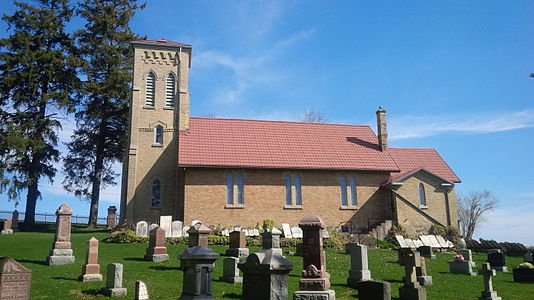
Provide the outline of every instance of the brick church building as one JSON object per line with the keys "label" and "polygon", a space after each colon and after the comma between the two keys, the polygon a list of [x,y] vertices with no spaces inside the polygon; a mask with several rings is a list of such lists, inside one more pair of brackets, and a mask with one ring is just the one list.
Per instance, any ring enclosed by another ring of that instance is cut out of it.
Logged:
{"label": "brick church building", "polygon": [[378,136],[369,126],[218,118],[191,117],[188,73],[192,58],[192,46],[165,40],[143,40],[132,42],[134,53],[134,65],[128,148],[124,161],[121,197],[121,218],[130,224],[141,220],[157,221],[161,215],[172,215],[174,220],[181,220],[187,223],[197,219],[209,224],[253,226],[265,219],[296,225],[304,214],[318,213],[328,226],[341,226],[345,230],[353,232],[368,230],[388,220],[395,224],[401,224],[410,233],[425,231],[433,224],[457,226],[457,206],[454,186],[461,181],[434,149],[388,147],[385,109],[376,111]]}

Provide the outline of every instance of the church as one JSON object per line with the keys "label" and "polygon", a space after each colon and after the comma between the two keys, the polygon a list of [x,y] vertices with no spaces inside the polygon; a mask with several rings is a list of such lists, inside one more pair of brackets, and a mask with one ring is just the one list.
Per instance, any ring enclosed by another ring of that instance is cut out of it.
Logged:
{"label": "church", "polygon": [[386,223],[402,225],[410,234],[424,234],[432,224],[457,226],[457,205],[455,185],[461,181],[434,148],[396,148],[388,146],[386,110],[380,107],[376,112],[377,134],[368,125],[356,125],[196,117],[190,116],[190,96],[188,86],[188,73],[192,63],[192,46],[166,40],[140,40],[132,42],[134,59],[128,142],[123,163],[120,216],[129,225],[141,220],[157,222],[160,216],[168,215],[187,224],[198,219],[209,225],[252,227],[266,219],[273,219],[276,224],[287,223],[296,226],[304,214],[314,213],[319,214],[327,226],[340,226],[344,232],[364,232]]}

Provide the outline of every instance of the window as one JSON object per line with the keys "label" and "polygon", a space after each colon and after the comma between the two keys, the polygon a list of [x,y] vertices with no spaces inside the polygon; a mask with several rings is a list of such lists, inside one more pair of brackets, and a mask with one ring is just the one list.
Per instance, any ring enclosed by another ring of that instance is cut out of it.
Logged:
{"label": "window", "polygon": [[174,74],[170,73],[167,77],[166,82],[166,99],[165,106],[168,107],[174,107],[174,103],[176,88],[175,89],[176,85],[175,86],[176,80]]}
{"label": "window", "polygon": [[155,180],[154,180],[152,184],[152,188],[151,207],[154,208],[160,208],[161,198],[161,184],[159,180],[157,179]]}
{"label": "window", "polygon": [[284,177],[286,193],[286,203],[285,201],[286,206],[302,206],[301,182],[301,175],[297,174],[285,174]]}
{"label": "window", "polygon": [[420,206],[422,207],[426,207],[427,205],[425,191],[424,187],[422,183],[420,183],[419,186],[419,196]]}
{"label": "window", "polygon": [[[358,205],[357,201],[356,178],[355,176],[348,176],[342,175],[338,178],[340,179],[340,183],[341,207],[355,207]],[[350,204],[349,202],[350,199]]]}
{"label": "window", "polygon": [[152,71],[147,74],[146,81],[146,91],[145,106],[147,106],[154,107],[155,103],[155,82],[156,80],[155,75]]}
{"label": "window", "polygon": [[244,206],[244,177],[243,173],[236,173],[228,172],[226,175],[227,195],[227,199],[226,204],[230,206],[236,205],[239,206]]}
{"label": "window", "polygon": [[164,131],[162,126],[159,125],[155,127],[154,134],[154,144],[157,145],[163,145],[163,133]]}

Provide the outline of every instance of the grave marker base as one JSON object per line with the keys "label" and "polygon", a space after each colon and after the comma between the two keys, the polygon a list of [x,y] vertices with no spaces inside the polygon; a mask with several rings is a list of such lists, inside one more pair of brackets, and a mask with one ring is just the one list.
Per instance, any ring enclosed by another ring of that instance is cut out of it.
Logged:
{"label": "grave marker base", "polygon": [[491,269],[498,271],[504,272],[508,272],[508,270],[506,266],[492,266]]}
{"label": "grave marker base", "polygon": [[432,285],[432,276],[418,276],[417,279],[420,285],[424,286],[428,286]]}
{"label": "grave marker base", "polygon": [[11,229],[5,229],[1,231],[1,234],[5,235],[12,234],[13,232],[13,230]]}
{"label": "grave marker base", "polygon": [[105,288],[103,289],[102,290],[102,294],[103,294],[109,297],[122,297],[127,295],[127,289],[125,288]]}
{"label": "grave marker base", "polygon": [[232,257],[243,258],[244,258],[248,257],[249,253],[249,249],[247,248],[228,248],[230,249],[226,249],[225,254]]}
{"label": "grave marker base", "polygon": [[399,288],[399,294],[401,299],[406,300],[426,300],[427,298],[426,293],[426,289],[420,287],[405,285]]}
{"label": "grave marker base", "polygon": [[362,300],[391,300],[391,290],[390,283],[385,281],[373,280],[368,280],[364,281],[359,281],[353,288],[358,289],[358,298]]}
{"label": "grave marker base", "polygon": [[293,296],[293,300],[334,300],[336,299],[334,290],[327,290],[325,291],[296,291]]}
{"label": "grave marker base", "polygon": [[102,275],[100,274],[84,274],[86,275],[81,275],[79,278],[79,280],[83,282],[87,282],[102,281],[103,279]]}
{"label": "grave marker base", "polygon": [[144,258],[145,260],[150,261],[157,262],[161,262],[165,261],[169,259],[169,255],[167,254],[154,254],[152,255],[145,255]]}
{"label": "grave marker base", "polygon": [[46,264],[50,266],[55,265],[60,265],[73,264],[75,261],[75,257],[72,255],[73,253],[72,249],[52,249],[49,254],[49,255],[46,259]]}
{"label": "grave marker base", "polygon": [[493,291],[489,292],[483,291],[481,297],[479,297],[479,300],[502,300],[502,298],[498,296],[496,291]]}

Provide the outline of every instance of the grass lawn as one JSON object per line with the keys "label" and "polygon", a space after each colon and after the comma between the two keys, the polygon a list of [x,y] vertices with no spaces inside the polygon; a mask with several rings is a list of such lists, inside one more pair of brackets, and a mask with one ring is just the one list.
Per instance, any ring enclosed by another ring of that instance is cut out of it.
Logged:
{"label": "grass lawn", "polygon": [[[113,262],[124,264],[124,273],[123,286],[129,290],[126,299],[133,299],[135,280],[142,280],[147,284],[150,299],[176,299],[181,295],[182,281],[182,272],[178,269],[179,263],[177,256],[184,250],[184,246],[168,246],[170,261],[159,263],[142,261],[147,244],[116,244],[100,243],[99,260],[104,281],[84,283],[78,281],[82,266],[85,262],[85,242],[93,236],[100,240],[108,236],[108,232],[104,230],[89,230],[73,227],[72,242],[76,262],[70,265],[56,266],[48,266],[44,263],[53,242],[53,233],[50,227],[37,232],[17,232],[11,235],[0,235],[0,256],[9,256],[33,271],[32,276],[32,299],[82,299],[105,298],[97,292],[105,285],[106,265]],[[452,260],[452,253],[437,253],[437,259],[427,261],[427,271],[433,278],[433,286],[426,287],[429,299],[478,299],[483,288],[483,276],[457,275],[449,274],[447,261]],[[369,266],[372,278],[389,281],[391,285],[393,298],[397,298],[404,270],[396,261],[397,255],[395,251],[387,250],[369,250]],[[336,291],[336,299],[357,299],[357,291],[346,286],[346,280],[350,266],[350,256],[343,252],[326,249],[327,269],[331,276],[332,289]],[[494,288],[503,299],[510,300],[534,299],[534,284],[513,282],[511,269],[523,261],[521,257],[507,257],[508,273],[498,272],[493,282]],[[217,279],[222,275],[222,259],[218,259],[216,264],[213,276],[213,296],[218,299],[233,299],[240,298],[242,286],[221,282]],[[289,299],[292,299],[292,293],[297,290],[302,266],[302,257],[286,256],[295,266],[289,277]],[[478,268],[485,260],[486,254],[474,254]],[[227,247],[223,246],[213,246],[212,249],[222,255]],[[251,248],[251,254],[259,248]],[[294,249],[284,249],[285,252]]]}

